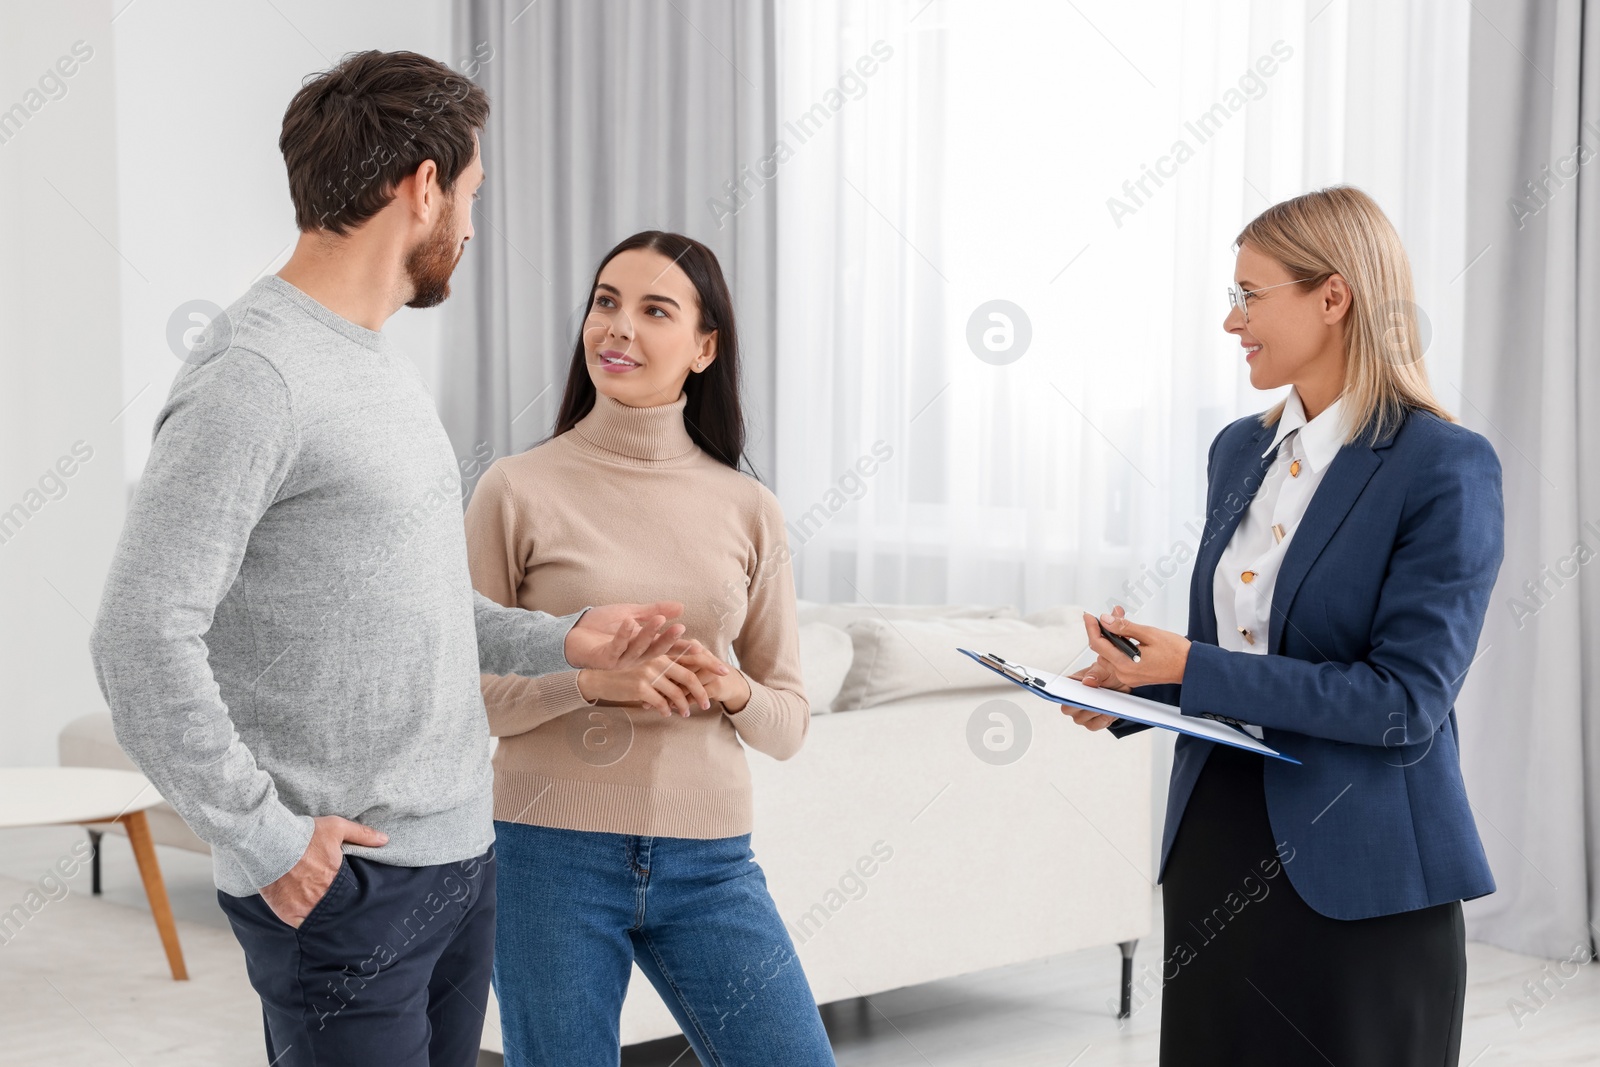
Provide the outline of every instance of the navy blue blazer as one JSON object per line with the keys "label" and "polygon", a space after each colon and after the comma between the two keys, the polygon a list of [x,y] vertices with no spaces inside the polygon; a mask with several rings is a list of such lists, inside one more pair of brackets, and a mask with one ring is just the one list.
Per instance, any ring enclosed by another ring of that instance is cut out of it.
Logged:
{"label": "navy blue blazer", "polygon": [[[1276,432],[1253,415],[1228,425],[1213,442],[1208,461],[1207,514],[1191,583],[1188,637],[1192,641],[1182,684],[1141,687],[1134,692],[1178,706],[1185,715],[1227,716],[1264,727],[1264,742],[1303,763],[1264,759],[1265,806],[1291,882],[1310,908],[1332,918],[1357,920],[1491,894],[1495,886],[1466,795],[1459,760],[1454,702],[1472,663],[1503,554],[1503,508],[1499,459],[1484,436],[1414,409],[1396,431],[1374,445],[1346,444],[1331,462],[1285,555],[1273,594],[1267,656],[1218,648],[1212,581],[1218,561],[1274,458],[1261,456]],[[1213,743],[1182,734],[1177,738],[1161,857],[1162,872],[1186,806]],[[1109,727],[1118,737],[1145,728],[1131,723]]]}

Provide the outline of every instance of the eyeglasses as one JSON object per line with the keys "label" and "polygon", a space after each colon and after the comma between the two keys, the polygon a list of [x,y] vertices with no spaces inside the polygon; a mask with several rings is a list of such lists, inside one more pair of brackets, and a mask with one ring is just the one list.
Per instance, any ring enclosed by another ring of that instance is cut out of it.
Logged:
{"label": "eyeglasses", "polygon": [[1247,298],[1262,292],[1283,286],[1302,283],[1311,279],[1297,279],[1287,282],[1261,287],[1255,290],[1246,290],[1236,285],[1227,286],[1230,310],[1236,307],[1242,311],[1245,323],[1249,323]]}

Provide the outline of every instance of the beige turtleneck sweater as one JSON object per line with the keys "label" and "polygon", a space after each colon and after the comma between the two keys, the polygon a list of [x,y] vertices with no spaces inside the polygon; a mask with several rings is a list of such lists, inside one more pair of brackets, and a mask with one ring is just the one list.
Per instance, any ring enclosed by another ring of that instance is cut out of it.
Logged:
{"label": "beige turtleneck sweater", "polygon": [[492,734],[500,738],[494,759],[495,819],[566,829],[707,839],[740,835],[752,831],[751,783],[741,741],[780,760],[795,755],[805,738],[810,714],[800,674],[795,594],[783,519],[776,497],[756,480],[711,458],[693,443],[682,420],[686,399],[651,408],[630,408],[601,394],[593,410],[570,431],[519,455],[499,460],[482,476],[466,512],[466,528],[472,584],[499,604],[563,615],[597,603],[682,601],[687,634],[727,661],[731,646],[753,694],[744,709],[730,714],[716,701],[686,718],[601,702],[590,706],[579,693],[576,670],[535,677],[482,675],[481,682]]}

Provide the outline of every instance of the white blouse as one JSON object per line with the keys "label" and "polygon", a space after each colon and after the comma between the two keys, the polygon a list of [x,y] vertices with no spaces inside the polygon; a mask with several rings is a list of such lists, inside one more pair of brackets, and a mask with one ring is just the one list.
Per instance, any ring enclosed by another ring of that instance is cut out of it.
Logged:
{"label": "white blouse", "polygon": [[1298,392],[1291,388],[1272,442],[1262,454],[1278,453],[1221,556],[1212,577],[1218,645],[1226,650],[1266,655],[1273,593],[1285,554],[1317,488],[1347,438],[1340,398],[1308,422]]}

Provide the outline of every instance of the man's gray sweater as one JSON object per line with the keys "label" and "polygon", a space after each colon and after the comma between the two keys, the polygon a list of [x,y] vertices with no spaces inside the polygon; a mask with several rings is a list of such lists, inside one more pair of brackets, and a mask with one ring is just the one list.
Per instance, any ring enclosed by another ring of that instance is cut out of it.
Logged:
{"label": "man's gray sweater", "polygon": [[179,373],[155,425],[153,447],[114,558],[91,639],[92,658],[122,747],[198,835],[212,846],[216,886],[233,896],[248,896],[293,868],[310,841],[314,816],[340,815],[388,833],[382,847],[344,846],[348,853],[400,866],[441,864],[480,855],[493,842],[490,742],[478,675],[568,671],[562,643],[580,613],[562,618],[501,607],[475,593],[468,576],[458,463],[419,373],[380,335],[341,318],[275,275],[262,279],[210,326]]}

